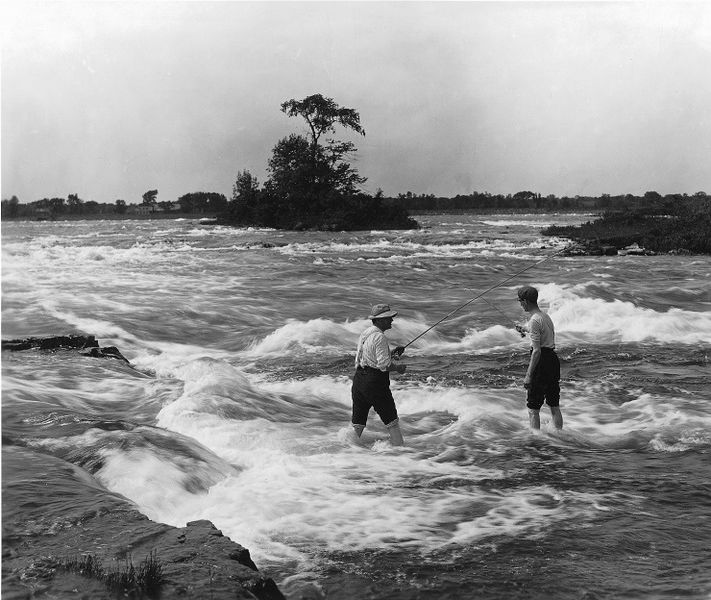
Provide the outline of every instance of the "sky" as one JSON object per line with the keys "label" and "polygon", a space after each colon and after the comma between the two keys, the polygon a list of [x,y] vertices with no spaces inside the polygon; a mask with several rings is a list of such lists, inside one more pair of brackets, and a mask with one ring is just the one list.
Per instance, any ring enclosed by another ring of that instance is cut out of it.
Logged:
{"label": "sky", "polygon": [[194,191],[218,192],[230,197],[238,172],[247,170],[263,184],[272,149],[282,137],[307,131],[304,120],[283,114],[280,103],[319,93],[359,112],[365,137],[337,128],[335,138],[353,141],[358,149],[351,162],[366,179],[365,191],[393,196],[407,192],[449,197],[474,191],[508,195],[524,190],[556,196],[711,192],[711,2],[662,2],[478,2],[377,2],[89,1],[1,1],[0,142],[2,199],[17,196],[22,203],[76,193],[84,201],[138,203],[147,190],[158,189],[158,201],[169,201]]}

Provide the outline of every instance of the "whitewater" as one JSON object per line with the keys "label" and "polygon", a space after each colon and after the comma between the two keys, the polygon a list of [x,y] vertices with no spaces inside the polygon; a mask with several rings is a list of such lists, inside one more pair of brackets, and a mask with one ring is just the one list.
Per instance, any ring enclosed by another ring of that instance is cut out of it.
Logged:
{"label": "whitewater", "polygon": [[[199,225],[196,219],[28,222],[2,222],[2,339],[75,334],[94,334],[103,346],[116,346],[130,362],[80,357],[71,352],[2,352],[3,458],[19,450],[51,479],[58,463],[71,469],[71,485],[57,475],[52,514],[27,515],[28,506],[3,506],[3,524],[22,523],[24,534],[50,530],[92,504],[99,488],[123,495],[152,520],[176,526],[207,518],[228,536],[249,549],[257,566],[292,600],[307,594],[336,599],[557,598],[709,598],[711,593],[711,368],[711,256],[634,256],[570,257],[559,254],[569,240],[541,236],[543,226],[582,223],[592,215],[549,214],[415,215],[422,228],[416,231],[296,232]],[[386,302],[399,312],[388,335],[392,347],[408,343],[445,315],[493,285],[494,289],[415,341],[402,357],[409,370],[391,379],[406,446],[391,448],[386,429],[372,411],[362,439],[355,439],[350,428],[350,389],[356,343],[372,304]],[[516,300],[516,288],[527,283],[539,288],[541,308],[552,316],[562,368],[561,405],[566,427],[557,432],[544,405],[541,432],[529,431],[523,385],[529,343],[513,327],[525,318]],[[3,468],[3,489],[24,476],[21,468]],[[501,281],[547,257],[551,258],[500,286]]]}

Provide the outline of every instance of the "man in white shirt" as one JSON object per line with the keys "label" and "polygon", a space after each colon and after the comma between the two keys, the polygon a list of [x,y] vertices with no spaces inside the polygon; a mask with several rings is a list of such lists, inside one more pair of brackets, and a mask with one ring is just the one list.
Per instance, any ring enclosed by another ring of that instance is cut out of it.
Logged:
{"label": "man in white shirt", "polygon": [[397,312],[392,310],[388,304],[378,304],[373,306],[369,318],[374,323],[359,336],[355,360],[356,369],[351,392],[352,398],[352,425],[357,436],[360,437],[366,425],[369,411],[373,407],[387,428],[393,445],[400,446],[405,443],[400,428],[398,414],[390,388],[389,371],[404,373],[407,365],[394,363],[393,359],[400,356],[405,349],[400,346],[390,351],[389,344],[384,332],[392,327],[392,322]]}
{"label": "man in white shirt", "polygon": [[563,425],[562,413],[559,406],[560,394],[560,362],[555,350],[555,331],[553,323],[549,316],[538,307],[538,290],[531,286],[525,286],[518,289],[518,299],[523,310],[531,315],[526,327],[531,339],[531,349],[529,365],[524,380],[524,386],[527,391],[527,403],[530,425],[534,429],[540,429],[540,418],[539,411],[545,401],[550,408],[554,424],[557,429],[562,429]]}

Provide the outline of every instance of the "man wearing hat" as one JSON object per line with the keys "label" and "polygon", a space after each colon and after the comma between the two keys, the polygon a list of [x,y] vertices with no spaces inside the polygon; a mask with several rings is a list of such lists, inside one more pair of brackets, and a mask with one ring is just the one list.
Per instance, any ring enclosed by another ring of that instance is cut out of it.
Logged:
{"label": "man wearing hat", "polygon": [[356,369],[351,392],[352,398],[352,424],[357,436],[360,437],[366,425],[370,407],[374,408],[387,428],[393,445],[400,446],[405,443],[400,429],[398,414],[390,388],[389,371],[404,373],[407,365],[394,363],[393,358],[398,357],[403,353],[404,347],[399,346],[391,352],[384,332],[392,327],[392,322],[397,313],[386,304],[376,304],[368,317],[373,323],[359,336],[355,360]]}

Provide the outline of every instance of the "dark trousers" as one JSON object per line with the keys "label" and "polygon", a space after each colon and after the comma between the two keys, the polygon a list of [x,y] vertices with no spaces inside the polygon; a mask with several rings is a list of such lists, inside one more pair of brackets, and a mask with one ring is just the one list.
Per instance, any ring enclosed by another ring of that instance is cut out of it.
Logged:
{"label": "dark trousers", "polygon": [[365,426],[367,422],[369,411],[372,406],[386,426],[399,418],[390,387],[389,373],[369,367],[358,367],[355,372],[351,391],[352,401],[352,423]]}
{"label": "dark trousers", "polygon": [[538,410],[542,407],[544,400],[551,407],[555,407],[559,406],[560,394],[560,364],[559,359],[554,349],[543,347],[541,349],[541,356],[532,376],[531,384],[527,391],[527,406],[529,409]]}

